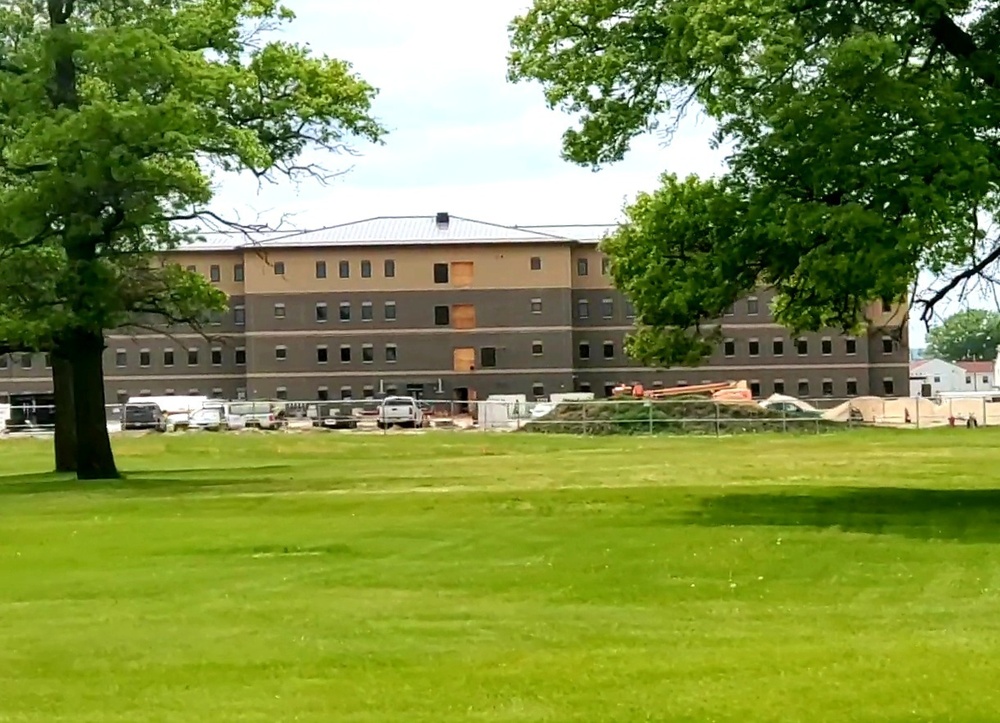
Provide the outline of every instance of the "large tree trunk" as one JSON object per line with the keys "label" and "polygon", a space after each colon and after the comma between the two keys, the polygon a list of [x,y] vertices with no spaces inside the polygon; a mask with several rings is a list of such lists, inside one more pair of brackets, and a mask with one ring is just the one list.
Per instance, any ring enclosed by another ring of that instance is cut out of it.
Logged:
{"label": "large tree trunk", "polygon": [[77,476],[79,480],[113,479],[119,476],[112,451],[107,425],[103,371],[103,358],[104,340],[102,335],[84,331],[79,331],[73,335],[72,352],[73,386],[76,428]]}
{"label": "large tree trunk", "polygon": [[55,436],[54,441],[56,472],[73,472],[77,471],[76,425],[73,384],[73,363],[58,349],[52,352],[52,375],[55,404]]}

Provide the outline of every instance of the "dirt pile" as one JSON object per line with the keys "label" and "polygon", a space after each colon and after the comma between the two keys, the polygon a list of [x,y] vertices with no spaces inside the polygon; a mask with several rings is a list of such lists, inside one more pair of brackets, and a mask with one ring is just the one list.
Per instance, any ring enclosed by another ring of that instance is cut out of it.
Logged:
{"label": "dirt pile", "polygon": [[594,435],[631,434],[690,434],[694,435],[735,434],[775,431],[803,432],[812,434],[848,428],[845,424],[818,418],[784,415],[780,412],[769,411],[753,403],[715,403],[700,397],[679,397],[671,399],[647,402],[643,400],[625,400],[594,404],[563,403],[542,418],[532,421],[523,427],[523,431],[538,433],[583,434]]}

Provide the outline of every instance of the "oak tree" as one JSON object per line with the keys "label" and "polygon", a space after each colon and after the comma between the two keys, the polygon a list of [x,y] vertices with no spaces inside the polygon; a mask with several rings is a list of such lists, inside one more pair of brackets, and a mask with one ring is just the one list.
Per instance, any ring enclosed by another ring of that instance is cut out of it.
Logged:
{"label": "oak tree", "polygon": [[930,329],[928,336],[928,347],[925,352],[928,357],[944,359],[950,361],[975,360],[994,360],[997,356],[997,349],[1000,344],[1000,312],[977,309],[967,309],[954,314]]}
{"label": "oak tree", "polygon": [[[864,322],[871,300],[895,300],[908,294],[927,322],[940,302],[992,272],[1000,255],[1000,239],[987,222],[996,212],[1000,179],[1000,3],[995,0],[885,0],[877,3],[818,0],[535,0],[532,8],[512,22],[511,80],[541,82],[548,103],[577,116],[579,122],[564,135],[564,154],[570,161],[597,167],[624,158],[636,136],[659,130],[670,131],[685,113],[703,113],[715,123],[714,141],[727,149],[727,171],[718,177],[682,179],[665,173],[661,187],[641,196],[626,211],[626,222],[607,244],[615,283],[633,298],[640,325],[631,346],[638,357],[658,363],[694,363],[710,349],[716,321],[735,300],[762,285],[776,290],[775,318],[797,331],[829,326],[852,330]],[[929,286],[915,284],[922,273],[935,279]]]}
{"label": "oak tree", "polygon": [[[352,138],[379,140],[384,131],[370,113],[375,90],[356,75],[346,63],[276,39],[269,33],[294,18],[277,0],[12,0],[0,7],[0,258],[9,271],[0,272],[0,338],[19,344],[47,344],[71,371],[79,478],[114,477],[117,473],[106,427],[102,357],[105,331],[127,325],[137,312],[165,316],[221,306],[221,294],[186,271],[156,262],[159,254],[188,242],[192,223],[223,220],[211,212],[213,169],[259,176],[316,174],[318,166],[301,159],[309,152],[342,150]],[[36,282],[22,297],[11,293],[19,278]]]}

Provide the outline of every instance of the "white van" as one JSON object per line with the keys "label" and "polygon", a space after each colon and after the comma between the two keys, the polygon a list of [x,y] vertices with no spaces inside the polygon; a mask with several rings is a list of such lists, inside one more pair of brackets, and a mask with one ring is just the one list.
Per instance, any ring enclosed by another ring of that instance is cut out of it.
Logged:
{"label": "white van", "polygon": [[283,416],[279,414],[272,402],[264,401],[238,401],[229,403],[225,418],[227,428],[232,429],[252,428],[263,429],[278,429],[283,427],[285,423]]}

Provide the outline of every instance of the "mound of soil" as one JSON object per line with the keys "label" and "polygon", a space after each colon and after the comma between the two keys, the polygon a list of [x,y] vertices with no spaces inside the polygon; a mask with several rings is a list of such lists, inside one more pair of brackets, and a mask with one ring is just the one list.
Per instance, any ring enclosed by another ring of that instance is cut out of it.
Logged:
{"label": "mound of soil", "polygon": [[813,434],[846,428],[847,425],[816,418],[784,415],[780,412],[771,412],[751,403],[716,403],[703,397],[692,396],[653,401],[637,400],[617,400],[600,403],[563,403],[543,418],[529,422],[521,431],[542,433],[603,435],[622,434],[661,434],[726,435],[772,431],[800,432]]}

